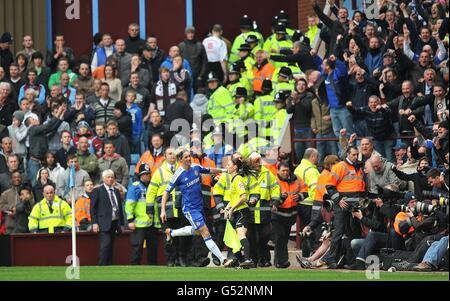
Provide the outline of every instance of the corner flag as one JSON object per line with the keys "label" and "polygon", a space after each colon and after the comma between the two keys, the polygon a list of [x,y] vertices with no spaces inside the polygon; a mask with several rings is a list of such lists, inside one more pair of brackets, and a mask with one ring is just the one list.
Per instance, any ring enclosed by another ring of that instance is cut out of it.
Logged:
{"label": "corner flag", "polygon": [[241,248],[241,244],[237,234],[235,230],[232,226],[228,219],[226,225],[224,236],[224,241],[225,245],[232,249],[233,253],[237,253]]}

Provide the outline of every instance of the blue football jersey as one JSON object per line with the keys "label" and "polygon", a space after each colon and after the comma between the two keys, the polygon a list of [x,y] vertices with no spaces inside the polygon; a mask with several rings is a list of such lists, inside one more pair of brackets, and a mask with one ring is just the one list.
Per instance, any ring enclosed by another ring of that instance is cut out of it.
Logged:
{"label": "blue football jersey", "polygon": [[210,174],[210,169],[201,166],[193,163],[191,167],[188,171],[181,167],[176,171],[166,190],[169,194],[177,185],[181,193],[182,197],[182,208],[183,212],[194,210],[203,210],[203,198],[201,188],[201,174]]}

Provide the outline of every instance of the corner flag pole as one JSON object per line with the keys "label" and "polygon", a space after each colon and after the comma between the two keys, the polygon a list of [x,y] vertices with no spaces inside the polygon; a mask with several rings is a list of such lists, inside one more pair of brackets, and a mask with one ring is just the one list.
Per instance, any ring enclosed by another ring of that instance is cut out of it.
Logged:
{"label": "corner flag pole", "polygon": [[75,197],[75,190],[74,192],[75,184],[75,167],[73,164],[70,168],[69,184],[70,190],[71,188],[72,208],[72,265],[74,268],[78,267],[78,262],[76,254],[76,231],[75,210],[75,206],[76,202]]}

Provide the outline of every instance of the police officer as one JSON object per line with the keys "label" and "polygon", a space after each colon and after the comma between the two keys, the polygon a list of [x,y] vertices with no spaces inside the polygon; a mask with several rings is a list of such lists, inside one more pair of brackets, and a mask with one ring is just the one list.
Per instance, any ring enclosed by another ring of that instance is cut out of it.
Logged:
{"label": "police officer", "polygon": [[275,94],[281,91],[293,91],[294,89],[294,84],[289,80],[291,80],[293,75],[292,70],[288,67],[281,67],[278,72],[275,71],[272,82],[273,82],[274,91],[272,92]]}
{"label": "police officer", "polygon": [[207,77],[207,81],[209,92],[209,97],[207,109],[208,114],[210,114],[214,120],[214,124],[218,125],[227,120],[227,111],[231,109],[234,104],[230,93],[227,89],[219,85],[219,80],[217,76],[214,72],[210,72]]}
{"label": "police officer", "polygon": [[235,61],[239,60],[238,49],[242,44],[246,42],[246,40],[249,35],[253,35],[257,37],[258,39],[258,43],[261,47],[265,41],[260,33],[253,30],[253,24],[252,20],[247,16],[249,15],[244,15],[241,19],[240,24],[241,34],[236,37],[232,45],[229,61],[230,63],[234,63]]}
{"label": "police officer", "polygon": [[125,210],[127,217],[129,229],[133,231],[130,237],[132,247],[131,264],[136,265],[140,265],[143,251],[144,240],[146,241],[147,253],[147,260],[150,265],[157,265],[158,234],[157,229],[151,226],[150,219],[146,211],[146,200],[147,188],[150,182],[151,174],[150,167],[146,164],[141,164],[139,168],[139,173],[135,176],[139,177],[139,180],[134,182],[129,186],[126,197],[125,206]]}
{"label": "police officer", "polygon": [[43,188],[44,199],[35,205],[32,210],[28,219],[29,221],[28,226],[30,233],[52,233],[57,232],[70,231],[72,226],[72,212],[68,203],[55,195],[55,189],[52,185],[48,184]]}

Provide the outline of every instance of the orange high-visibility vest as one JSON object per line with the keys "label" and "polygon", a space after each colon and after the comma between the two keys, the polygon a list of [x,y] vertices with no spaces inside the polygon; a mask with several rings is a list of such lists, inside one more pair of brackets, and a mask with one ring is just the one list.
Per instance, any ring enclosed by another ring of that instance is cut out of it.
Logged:
{"label": "orange high-visibility vest", "polygon": [[331,174],[329,170],[325,169],[324,169],[318,178],[315,193],[314,200],[317,201],[323,202],[323,197],[326,192],[326,186],[330,184],[330,182]]}
{"label": "orange high-visibility vest", "polygon": [[84,219],[88,219],[90,223],[91,222],[90,209],[90,198],[86,197],[88,196],[84,194],[76,201],[75,206],[75,213],[76,225],[80,227],[80,222]]}
{"label": "orange high-visibility vest", "polygon": [[[205,174],[201,174],[202,191],[202,195],[207,196],[210,198],[210,202],[211,208],[214,208],[216,205],[213,195],[212,190],[213,185],[212,184],[212,175]],[[203,157],[200,163],[199,158],[192,158],[192,163],[197,164],[209,169],[214,168],[216,167],[215,162],[207,157]],[[209,189],[209,190],[205,189],[205,186],[210,188]]]}
{"label": "orange high-visibility vest", "polygon": [[151,151],[147,151],[143,153],[143,154],[136,165],[135,172],[137,175],[139,172],[139,168],[141,164],[147,164],[151,171],[152,176],[156,170],[161,166],[165,159],[164,154],[162,153],[155,159],[152,154]]}
{"label": "orange high-visibility vest", "polygon": [[365,184],[362,169],[355,170],[355,167],[349,164],[345,160],[334,165],[331,170],[331,175],[329,184],[335,186],[339,193],[348,193],[361,192],[361,193],[365,191]]}
{"label": "orange high-visibility vest", "polygon": [[253,88],[254,92],[262,92],[262,85],[263,81],[267,78],[271,80],[272,78],[273,73],[275,72],[275,68],[272,64],[268,63],[265,65],[259,70],[255,67],[253,69]]}
{"label": "orange high-visibility vest", "polygon": [[395,232],[399,235],[405,238],[411,233],[414,231],[414,227],[410,226],[407,232],[408,233],[403,233],[400,229],[400,228],[404,222],[405,224],[409,218],[409,216],[404,212],[399,212],[396,216],[395,218],[394,225]]}
{"label": "orange high-visibility vest", "polygon": [[287,193],[288,196],[284,201],[278,208],[290,208],[295,207],[299,204],[297,202],[293,200],[293,195],[301,193],[301,191],[306,185],[306,192],[307,190],[307,186],[303,181],[303,180],[298,177],[295,181],[291,182],[285,181],[279,179],[278,182],[280,185],[281,190],[281,194],[286,193]]}

